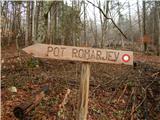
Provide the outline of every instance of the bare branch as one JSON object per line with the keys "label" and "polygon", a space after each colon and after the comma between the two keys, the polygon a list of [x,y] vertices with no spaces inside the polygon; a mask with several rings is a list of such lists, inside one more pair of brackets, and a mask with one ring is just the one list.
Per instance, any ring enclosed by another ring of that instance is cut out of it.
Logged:
{"label": "bare branch", "polygon": [[95,4],[87,0],[87,2],[91,4],[95,7],[98,8],[105,18],[111,20],[113,24],[124,37],[125,38],[127,39],[127,37],[123,32],[116,24],[113,19],[106,16],[106,15],[100,7],[95,5]]}

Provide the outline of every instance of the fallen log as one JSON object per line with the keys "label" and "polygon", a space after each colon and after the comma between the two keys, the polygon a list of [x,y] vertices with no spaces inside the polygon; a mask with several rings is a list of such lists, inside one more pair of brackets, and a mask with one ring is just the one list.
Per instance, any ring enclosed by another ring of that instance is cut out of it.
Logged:
{"label": "fallen log", "polygon": [[41,91],[37,93],[34,98],[23,103],[22,103],[14,108],[13,112],[15,117],[19,119],[19,120],[23,120],[27,114],[37,106],[41,101],[44,97],[46,93],[47,91],[48,93],[49,87],[50,86],[44,86]]}

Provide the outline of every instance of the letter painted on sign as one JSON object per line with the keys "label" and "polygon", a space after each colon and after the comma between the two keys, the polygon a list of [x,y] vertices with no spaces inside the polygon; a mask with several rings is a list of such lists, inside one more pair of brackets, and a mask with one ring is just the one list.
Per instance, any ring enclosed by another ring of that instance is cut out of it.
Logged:
{"label": "letter painted on sign", "polygon": [[109,51],[108,54],[108,59],[109,61],[113,61],[116,62],[117,61],[119,56],[119,52],[115,52]]}
{"label": "letter painted on sign", "polygon": [[64,54],[64,50],[67,49],[65,47],[61,47],[62,52],[61,53],[62,58]]}
{"label": "letter painted on sign", "polygon": [[[114,52],[115,56],[115,61],[117,61],[119,56],[119,52]],[[117,54],[116,55],[116,53],[117,53]]]}
{"label": "letter painted on sign", "polygon": [[79,49],[78,54],[79,58],[83,58],[84,54],[83,56],[83,49]]}
{"label": "letter painted on sign", "polygon": [[90,57],[90,49],[85,49],[85,59],[87,59],[87,61]]}
{"label": "letter painted on sign", "polygon": [[49,46],[48,45],[47,53],[52,52],[53,51],[53,47]]}
{"label": "letter painted on sign", "polygon": [[113,57],[114,52],[110,51],[108,53],[108,60],[111,61],[115,61],[114,55]]}
{"label": "letter painted on sign", "polygon": [[59,49],[60,48],[56,47],[54,49],[53,55],[54,53],[54,56],[59,56]]}
{"label": "letter painted on sign", "polygon": [[91,59],[95,59],[95,51],[93,49],[91,52]]}
{"label": "letter painted on sign", "polygon": [[73,48],[72,51],[72,59],[74,57],[78,57],[78,50],[75,48]]}
{"label": "letter painted on sign", "polygon": [[99,50],[97,50],[96,60],[97,58],[97,60],[101,60],[101,58],[102,52]]}

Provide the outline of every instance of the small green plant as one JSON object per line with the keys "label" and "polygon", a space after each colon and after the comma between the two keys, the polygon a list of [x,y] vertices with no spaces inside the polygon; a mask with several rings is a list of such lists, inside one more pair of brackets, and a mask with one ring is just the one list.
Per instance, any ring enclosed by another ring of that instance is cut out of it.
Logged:
{"label": "small green plant", "polygon": [[93,112],[94,112],[98,114],[101,114],[103,112],[99,109],[94,107],[92,108]]}
{"label": "small green plant", "polygon": [[58,104],[59,100],[58,98],[52,98],[48,101],[48,105]]}
{"label": "small green plant", "polygon": [[118,118],[122,118],[122,116],[124,112],[123,110],[120,110],[113,112],[113,115]]}
{"label": "small green plant", "polygon": [[36,59],[31,58],[28,62],[27,60],[27,66],[31,68],[33,68],[39,66],[39,61]]}
{"label": "small green plant", "polygon": [[134,84],[135,83],[131,80],[130,79],[127,83],[129,87],[132,87]]}
{"label": "small green plant", "polygon": [[58,118],[63,118],[64,120],[64,109],[60,109],[57,113]]}

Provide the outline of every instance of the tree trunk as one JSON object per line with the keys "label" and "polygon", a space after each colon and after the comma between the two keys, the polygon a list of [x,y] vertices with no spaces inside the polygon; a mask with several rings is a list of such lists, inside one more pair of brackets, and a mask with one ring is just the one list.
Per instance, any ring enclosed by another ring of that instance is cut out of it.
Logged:
{"label": "tree trunk", "polygon": [[27,7],[26,20],[26,29],[25,42],[25,46],[28,46],[29,44],[29,32],[30,18],[30,10],[29,12],[30,8],[30,2],[27,2]]}
{"label": "tree trunk", "polygon": [[[146,24],[144,23],[146,23],[145,19],[146,21],[146,3],[147,2],[143,1],[143,37],[144,39],[144,37],[146,34]],[[143,38],[144,49],[144,52],[148,51],[147,50],[147,41],[145,41]]]}
{"label": "tree trunk", "polygon": [[157,56],[159,56],[160,54],[160,6],[158,6],[159,2],[160,1],[155,1],[155,21],[156,19],[155,23],[156,21],[155,25],[156,29],[155,33],[156,37],[155,40],[156,46]]}
{"label": "tree trunk", "polygon": [[10,13],[9,18],[9,23],[8,36],[8,46],[10,46],[12,34],[12,15]]}
{"label": "tree trunk", "polygon": [[40,11],[41,1],[37,1],[39,2],[36,2],[35,11],[35,28],[34,26],[35,30],[35,39],[37,42],[38,36],[39,32],[38,34],[39,30],[38,32],[39,26],[39,17],[40,13],[41,9]]}
{"label": "tree trunk", "polygon": [[46,43],[48,44],[50,42],[51,36],[51,10],[48,14],[48,24],[47,27],[48,25],[47,29],[48,27],[47,32],[48,39]]}
{"label": "tree trunk", "polygon": [[[120,6],[120,2],[118,0],[118,11],[119,19],[118,24],[119,22],[119,28],[122,29],[122,25],[121,24],[122,20],[121,19],[122,15],[120,11],[121,7]],[[120,34],[121,41],[121,45],[123,49],[124,47],[124,42],[122,34]]]}
{"label": "tree trunk", "polygon": [[[142,29],[141,20],[139,6],[139,0],[137,0],[137,11],[138,19],[138,23],[139,29],[140,37],[141,39],[143,35],[142,34]],[[142,44],[143,44],[142,40],[140,44],[141,44],[141,49],[143,52],[143,48],[142,50],[143,46]]]}
{"label": "tree trunk", "polygon": [[55,8],[54,19],[54,41],[57,45],[57,4],[55,4]]}
{"label": "tree trunk", "polygon": [[[101,27],[101,48],[103,48],[104,40],[103,38],[104,34],[104,21],[103,20],[101,11],[99,10],[100,17]],[[99,0],[99,7],[101,7],[101,2]]]}
{"label": "tree trunk", "polygon": [[[107,30],[108,24],[107,26],[108,22],[108,21],[104,16],[102,19],[102,13],[103,12],[99,11],[100,13],[101,27],[102,36],[100,37],[102,37],[101,42],[101,48],[103,48],[105,43],[104,44],[104,40],[106,40],[107,35],[106,37],[107,32],[106,34]],[[109,1],[106,1],[106,4],[104,4],[104,8],[106,15],[107,16],[108,16],[109,8]]]}
{"label": "tree trunk", "polygon": [[52,44],[54,39],[53,36],[54,38],[54,29],[53,31],[54,25],[54,19],[53,21],[54,13],[54,7],[52,7],[51,10],[50,14],[51,18],[49,19],[51,19],[50,26],[51,29],[50,42],[48,43]]}
{"label": "tree trunk", "polygon": [[33,16],[33,11],[34,5],[34,1],[30,1],[30,26],[29,24],[30,29],[29,33],[30,37],[29,39],[31,39],[30,43],[32,44],[33,43],[32,38],[32,30],[33,22],[32,24]]}
{"label": "tree trunk", "polygon": [[34,0],[33,3],[33,9],[32,22],[32,39],[33,43],[36,43],[35,30],[35,17],[36,13],[35,15],[36,9],[36,0]]}
{"label": "tree trunk", "polygon": [[[21,3],[17,2],[16,2],[15,6],[17,6],[16,15],[17,16],[16,19],[16,24],[15,22],[16,26],[16,40],[15,40],[17,51],[19,48],[19,40],[22,36],[21,35],[22,31],[21,33]],[[21,42],[22,42],[22,41],[21,40]]]}
{"label": "tree trunk", "polygon": [[[130,34],[130,39],[132,43],[132,48],[133,46],[134,47],[133,43],[134,41],[133,40],[133,36],[132,25],[131,12],[130,3],[128,2],[129,15],[129,22],[130,28],[130,32],[129,36]],[[133,48],[133,49],[134,49],[134,48]]]}
{"label": "tree trunk", "polygon": [[84,2],[84,9],[83,7],[84,11],[84,40],[85,46],[87,46],[86,33],[86,9],[85,0]]}
{"label": "tree trunk", "polygon": [[[95,41],[94,45],[97,47],[98,47],[98,43],[97,38],[98,34],[97,33],[97,24],[96,23],[97,21],[96,16],[97,18],[95,11],[95,6],[94,9],[94,37]],[[94,0],[94,4],[95,4],[95,0]]]}

